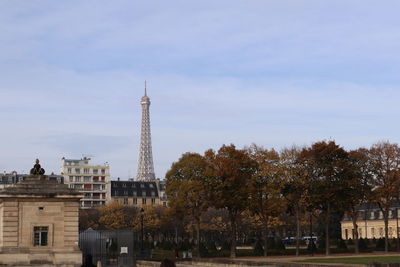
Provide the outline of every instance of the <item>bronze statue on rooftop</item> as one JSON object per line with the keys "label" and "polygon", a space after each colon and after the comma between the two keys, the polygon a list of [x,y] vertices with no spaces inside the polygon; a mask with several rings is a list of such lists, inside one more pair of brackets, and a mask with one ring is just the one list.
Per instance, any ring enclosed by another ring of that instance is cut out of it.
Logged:
{"label": "bronze statue on rooftop", "polygon": [[39,159],[36,159],[36,163],[32,169],[30,170],[30,174],[33,175],[44,175],[45,171],[41,166],[39,163]]}

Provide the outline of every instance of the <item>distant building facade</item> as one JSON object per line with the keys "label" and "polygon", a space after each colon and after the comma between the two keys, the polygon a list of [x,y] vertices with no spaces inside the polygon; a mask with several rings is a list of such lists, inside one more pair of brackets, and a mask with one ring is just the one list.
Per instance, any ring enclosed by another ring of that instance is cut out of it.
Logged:
{"label": "distant building facade", "polygon": [[[26,179],[27,176],[30,176],[27,174],[20,174],[15,171],[14,171],[10,173],[5,172],[1,174],[0,175],[0,189],[10,186]],[[52,173],[48,175],[47,176],[48,180],[55,181],[61,184],[65,183],[64,182],[64,177],[61,175],[59,175]]]}
{"label": "distant building facade", "polygon": [[155,181],[135,181],[131,180],[127,181],[123,181],[119,180],[115,181],[111,181],[108,194],[108,201],[116,201],[123,205],[140,207],[145,206],[157,206],[161,205],[166,207],[168,205],[167,200],[165,196],[165,182],[158,179],[153,180]]}
{"label": "distant building facade", "polygon": [[85,157],[81,159],[68,159],[62,158],[61,163],[61,173],[64,178],[64,183],[70,187],[68,188],[76,189],[83,193],[84,195],[80,202],[80,206],[82,209],[95,208],[105,205],[107,198],[107,188],[110,182],[110,168],[108,163],[101,165],[93,165],[90,158]]}
{"label": "distant building facade", "polygon": [[[364,203],[358,207],[358,215],[357,219],[358,231],[359,238],[364,238],[371,239],[375,238],[377,239],[385,237],[385,229],[383,217],[383,213],[382,212],[377,204],[369,203]],[[389,213],[389,217],[388,232],[389,238],[398,238],[397,230],[400,222],[400,203],[394,203]],[[346,240],[350,239],[354,239],[354,229],[352,221],[352,218],[345,214],[341,224],[342,239]]]}

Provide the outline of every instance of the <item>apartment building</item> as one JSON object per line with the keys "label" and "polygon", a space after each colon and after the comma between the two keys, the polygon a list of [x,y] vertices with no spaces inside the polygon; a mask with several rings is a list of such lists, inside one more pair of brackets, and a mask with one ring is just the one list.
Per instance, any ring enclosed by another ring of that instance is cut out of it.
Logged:
{"label": "apartment building", "polygon": [[109,189],[107,196],[109,201],[118,201],[121,205],[140,206],[156,206],[158,205],[167,206],[167,200],[165,194],[165,182],[158,179],[154,179],[154,181],[133,181],[133,179],[126,181],[122,181],[118,179],[117,181],[111,181]]}
{"label": "apartment building", "polygon": [[100,206],[105,205],[107,196],[107,189],[110,179],[110,171],[109,164],[105,163],[102,165],[95,165],[91,163],[91,159],[87,157],[80,159],[70,159],[62,158],[61,165],[61,174],[64,178],[64,183],[70,187],[79,190],[84,194],[84,198],[80,200],[81,209],[96,208]]}

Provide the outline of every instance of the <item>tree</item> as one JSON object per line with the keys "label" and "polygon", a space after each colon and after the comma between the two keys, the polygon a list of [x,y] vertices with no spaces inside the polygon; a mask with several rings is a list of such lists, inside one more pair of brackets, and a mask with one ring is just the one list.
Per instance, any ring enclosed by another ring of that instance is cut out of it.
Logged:
{"label": "tree", "polygon": [[282,189],[282,193],[286,200],[287,204],[287,211],[291,214],[295,214],[296,226],[296,256],[299,256],[301,232],[300,231],[301,218],[301,214],[305,212],[306,207],[307,189],[307,184],[306,175],[303,168],[299,162],[299,158],[301,150],[295,146],[290,148],[286,148],[281,151],[281,159],[283,166],[286,183]]}
{"label": "tree", "polygon": [[224,145],[216,152],[212,150],[206,151],[205,155],[208,167],[206,172],[207,182],[213,205],[216,209],[224,208],[228,211],[230,222],[231,257],[236,257],[236,222],[241,213],[248,208],[250,195],[249,188],[251,185],[252,177],[257,170],[257,162],[250,158],[248,154],[245,150],[239,150],[232,144],[228,146]]}
{"label": "tree", "polygon": [[282,212],[284,205],[284,201],[281,196],[281,189],[284,182],[283,177],[283,169],[280,163],[280,155],[274,150],[269,150],[253,145],[248,150],[251,158],[258,164],[257,172],[252,176],[252,180],[250,186],[250,195],[251,205],[248,206],[252,212],[258,216],[263,227],[264,252],[264,256],[267,256],[268,226],[271,218],[276,217]]}
{"label": "tree", "polygon": [[350,179],[349,156],[348,154],[344,149],[340,147],[333,141],[327,142],[323,141],[315,143],[309,148],[305,148],[301,151],[299,159],[300,163],[304,166],[308,181],[308,198],[308,206],[321,210],[325,216],[325,249],[326,255],[330,255],[330,225],[332,210],[341,206],[341,202],[346,201],[343,196],[343,190],[346,184],[346,180]]}
{"label": "tree", "polygon": [[109,229],[121,229],[131,227],[131,221],[127,220],[126,210],[124,210],[124,206],[122,205],[117,201],[114,201],[110,203],[99,208],[100,214],[99,222],[106,228]]}
{"label": "tree", "polygon": [[347,180],[347,183],[343,190],[343,194],[346,200],[343,204],[344,209],[352,219],[354,231],[354,236],[353,237],[355,245],[355,253],[358,254],[360,246],[359,245],[359,237],[357,220],[358,220],[360,214],[358,210],[358,206],[369,199],[371,194],[372,186],[371,184],[372,180],[372,169],[369,162],[368,154],[368,150],[363,148],[359,148],[361,149],[350,151],[349,153],[350,175],[351,173],[350,179]]}
{"label": "tree", "polygon": [[373,201],[377,203],[383,215],[385,228],[385,252],[388,252],[389,247],[388,240],[388,228],[389,212],[391,207],[398,198],[400,187],[400,147],[396,144],[385,142],[380,142],[372,146],[369,151],[369,158],[373,173],[373,178],[372,182],[373,188],[372,193]]}
{"label": "tree", "polygon": [[89,228],[96,229],[97,229],[101,226],[99,225],[100,211],[97,209],[80,209],[79,212],[79,229],[81,230],[85,230]]}
{"label": "tree", "polygon": [[202,213],[208,209],[208,195],[205,182],[207,163],[204,158],[204,157],[196,153],[186,153],[176,162],[172,164],[171,169],[166,173],[167,185],[167,194],[169,198],[170,207],[173,209],[183,211],[185,215],[189,215],[195,222],[196,234],[196,248],[197,254],[200,258],[200,225]]}

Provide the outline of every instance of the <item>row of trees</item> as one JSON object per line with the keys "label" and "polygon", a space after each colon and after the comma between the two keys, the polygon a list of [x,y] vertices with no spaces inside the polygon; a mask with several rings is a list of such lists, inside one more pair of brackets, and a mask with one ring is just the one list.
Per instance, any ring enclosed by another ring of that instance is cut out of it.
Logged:
{"label": "row of trees", "polygon": [[394,201],[398,200],[400,185],[400,148],[397,144],[382,142],[375,144],[369,149],[363,148],[347,151],[332,141],[320,141],[309,147],[293,147],[284,149],[280,152],[255,145],[239,150],[233,145],[224,145],[218,151],[208,150],[202,155],[197,153],[187,153],[174,163],[166,175],[167,183],[167,194],[169,198],[169,216],[179,221],[190,219],[194,228],[197,251],[200,251],[200,246],[202,219],[211,209],[226,212],[228,220],[231,257],[236,257],[237,223],[247,217],[261,229],[265,256],[268,252],[267,247],[268,234],[271,228],[282,223],[282,218],[294,218],[296,227],[296,252],[298,256],[301,224],[307,214],[314,214],[323,219],[326,255],[330,254],[330,226],[334,214],[346,212],[353,218],[355,248],[358,253],[357,205],[367,201],[377,203],[382,211],[385,225],[385,251],[388,251],[388,228],[389,210]]}

